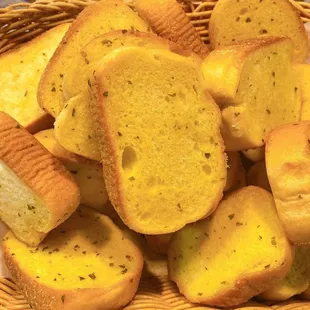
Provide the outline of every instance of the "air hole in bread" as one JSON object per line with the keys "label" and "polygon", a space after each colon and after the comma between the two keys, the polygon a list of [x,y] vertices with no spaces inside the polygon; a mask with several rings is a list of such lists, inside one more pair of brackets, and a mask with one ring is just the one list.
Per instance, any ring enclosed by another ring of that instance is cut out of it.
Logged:
{"label": "air hole in bread", "polygon": [[125,146],[122,156],[122,167],[124,171],[130,173],[133,169],[137,160],[136,152],[135,151],[133,147],[127,146],[126,148]]}
{"label": "air hole in bread", "polygon": [[160,61],[160,57],[157,55],[153,55],[153,56],[156,61]]}
{"label": "air hole in bread", "polygon": [[243,15],[247,13],[248,12],[248,8],[242,8],[240,11],[240,15]]}
{"label": "air hole in bread", "polygon": [[202,170],[207,174],[211,174],[211,168],[208,164],[204,164],[202,167]]}

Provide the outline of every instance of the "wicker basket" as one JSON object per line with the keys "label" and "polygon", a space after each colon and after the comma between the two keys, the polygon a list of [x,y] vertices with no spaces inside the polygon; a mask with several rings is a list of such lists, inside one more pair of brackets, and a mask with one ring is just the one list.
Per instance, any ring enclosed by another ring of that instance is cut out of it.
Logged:
{"label": "wicker basket", "polygon": [[[55,26],[63,23],[72,22],[79,13],[89,4],[101,0],[38,0],[33,3],[25,3],[15,4],[3,9],[0,8],[0,54],[29,40],[37,36],[47,30]],[[153,277],[149,275],[145,275],[142,279],[140,286],[135,298],[124,310],[189,310],[193,310],[214,309],[214,308],[190,304],[179,292],[175,284],[167,279],[167,277]],[[189,0],[184,0],[182,3],[184,9],[205,42],[208,43],[208,25],[211,14],[217,0],[207,0],[203,1]],[[0,310],[26,310],[31,308],[18,288],[11,279],[0,278]],[[310,302],[304,301],[293,300],[279,304],[261,304],[253,302],[236,308],[237,309],[252,310],[266,309],[297,310],[310,310]],[[301,17],[304,22],[310,22],[310,4],[300,0],[290,0],[300,13]]]}

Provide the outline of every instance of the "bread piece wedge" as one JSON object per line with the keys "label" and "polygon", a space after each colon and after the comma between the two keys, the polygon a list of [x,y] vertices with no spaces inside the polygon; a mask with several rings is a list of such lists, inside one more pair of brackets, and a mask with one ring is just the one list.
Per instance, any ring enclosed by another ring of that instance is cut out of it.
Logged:
{"label": "bread piece wedge", "polygon": [[280,282],[273,287],[258,296],[265,300],[283,301],[303,292],[308,288],[309,284],[309,276],[308,272],[310,252],[309,248],[303,247],[295,247],[295,254],[292,266],[289,272],[285,278]]}
{"label": "bread piece wedge", "polygon": [[183,48],[192,50],[204,58],[209,54],[209,50],[206,44],[202,40],[199,34],[184,11],[180,3],[175,0],[134,0],[134,5],[139,14],[151,27],[154,31],[156,33],[164,38],[176,43]]}
{"label": "bread piece wedge", "polygon": [[220,204],[212,216],[196,223],[188,225],[173,235],[168,253],[169,271],[170,279],[176,282],[182,294],[191,302],[222,307],[230,307],[245,302],[254,296],[267,290],[285,277],[291,267],[293,258],[290,245],[277,214],[272,195],[261,188],[249,186],[232,193],[224,200]]}
{"label": "bread piece wedge", "polygon": [[149,249],[155,253],[159,254],[160,255],[167,255],[168,250],[170,241],[172,237],[172,234],[165,234],[161,235],[145,235],[145,236]]}
{"label": "bread piece wedge", "polygon": [[266,169],[266,165],[265,161],[263,161],[253,165],[249,170],[247,176],[247,181],[249,185],[252,185],[260,187],[270,192],[271,192],[271,188],[269,182]]}
{"label": "bread piece wedge", "polygon": [[242,151],[242,152],[245,157],[253,162],[257,163],[258,162],[264,161],[265,157],[265,146],[257,148],[251,149],[250,149]]}
{"label": "bread piece wedge", "polygon": [[61,161],[64,165],[72,174],[80,189],[81,197],[81,204],[97,209],[100,212],[108,215],[115,210],[108,203],[109,199],[105,188],[105,184],[103,179],[102,166],[99,162],[93,161],[72,153],[64,149],[56,140],[54,134],[54,129],[50,129],[41,131],[33,136],[51,153]]}
{"label": "bread piece wedge", "polygon": [[78,206],[80,201],[80,194],[79,189],[70,173],[65,168],[58,159],[53,156],[29,133],[17,122],[4,112],[0,112],[0,217],[14,233],[18,239],[31,246],[37,246],[48,232],[53,229],[67,219]]}
{"label": "bread piece wedge", "polygon": [[268,177],[279,215],[282,221],[288,237],[292,243],[299,244],[310,244],[310,232],[309,228],[310,214],[310,197],[309,193],[310,175],[310,147],[309,143],[310,137],[310,121],[304,121],[298,123],[281,126],[273,130],[268,137],[266,147],[266,164]]}
{"label": "bread piece wedge", "polygon": [[310,83],[309,79],[310,73],[310,65],[308,64],[299,64],[294,66],[294,70],[299,83],[299,85],[301,92],[302,107],[301,111],[301,115],[300,119],[303,120],[310,120]]}
{"label": "bread piece wedge", "polygon": [[138,286],[143,266],[143,258],[137,247],[129,240],[125,238],[117,226],[107,217],[91,209],[85,207],[80,209],[70,217],[67,221],[50,233],[43,243],[36,248],[30,248],[15,238],[10,231],[4,238],[3,245],[5,261],[13,277],[34,309],[39,310],[95,310],[99,309],[106,310],[117,310],[123,307],[133,298]]}
{"label": "bread piece wedge", "polygon": [[1,55],[0,60],[0,85],[1,97],[0,110],[9,114],[31,133],[48,128],[52,127],[53,122],[53,118],[43,111],[39,105],[37,99],[37,89],[42,73],[68,28],[70,24],[63,24],[55,27],[18,48],[9,51]]}
{"label": "bread piece wedge", "polygon": [[240,156],[238,152],[227,152],[227,180],[226,185],[224,189],[224,191],[233,191],[246,186],[246,177],[245,170],[241,161]]}
{"label": "bread piece wedge", "polygon": [[178,55],[166,50],[155,50],[138,47],[126,47],[112,52],[105,57],[94,75],[94,81],[90,88],[95,100],[94,119],[100,127],[100,143],[105,182],[111,202],[122,219],[131,229],[144,234],[164,234],[176,231],[188,223],[193,222],[213,212],[221,198],[226,181],[226,162],[223,143],[219,129],[221,120],[219,110],[215,103],[205,90],[204,81],[195,58]]}
{"label": "bread piece wedge", "polygon": [[38,101],[41,107],[50,114],[55,117],[59,115],[65,104],[62,86],[63,82],[63,78],[72,60],[79,52],[82,47],[94,38],[102,34],[119,29],[135,29],[141,31],[148,31],[148,27],[136,13],[120,0],[104,0],[90,5],[82,11],[72,24],[69,29],[46,68],[40,82],[38,92]]}
{"label": "bread piece wedge", "polygon": [[[68,100],[65,107],[56,119],[55,126],[55,135],[60,144],[70,151],[91,159],[100,160],[100,154],[96,140],[97,133],[93,125],[93,118],[89,108],[89,103],[88,82],[103,57],[109,53],[121,47],[130,46],[137,46],[150,48],[163,49],[180,52],[180,47],[155,35],[124,30],[104,34],[94,39],[81,49],[72,62],[64,78],[63,89]],[[76,76],[79,76],[79,84],[76,83]],[[192,55],[199,61],[198,56]],[[185,54],[190,52],[182,51]],[[127,83],[130,85],[130,78]]]}
{"label": "bread piece wedge", "polygon": [[237,1],[225,0],[219,0],[216,5],[212,13],[209,24],[209,37],[212,48],[214,49],[244,40],[269,36],[285,36],[291,39],[293,43],[293,60],[297,63],[303,63],[308,56],[309,50],[309,45],[306,31],[299,13],[288,0],[266,0],[262,1],[254,0],[241,0]]}
{"label": "bread piece wedge", "polygon": [[269,37],[249,41],[217,49],[208,56],[203,63],[202,68],[207,84],[207,89],[221,107],[223,120],[222,133],[227,151],[237,151],[264,146],[266,136],[271,130],[279,125],[299,121],[301,106],[300,93],[291,64],[292,46],[291,42],[288,38],[280,37]]}

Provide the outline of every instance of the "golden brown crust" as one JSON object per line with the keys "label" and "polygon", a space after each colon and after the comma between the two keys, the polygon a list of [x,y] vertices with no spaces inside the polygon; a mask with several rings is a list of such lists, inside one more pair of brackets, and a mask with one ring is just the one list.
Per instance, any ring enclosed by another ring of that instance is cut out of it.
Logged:
{"label": "golden brown crust", "polygon": [[0,112],[0,157],[9,168],[30,188],[42,199],[46,207],[51,213],[51,220],[45,232],[47,232],[61,223],[68,218],[77,207],[80,201],[80,195],[78,187],[71,175],[56,158],[49,153],[35,138],[24,129],[17,122],[4,112]]}
{"label": "golden brown crust", "polygon": [[310,232],[309,228],[310,214],[310,197],[309,193],[310,171],[310,149],[309,145],[310,137],[310,121],[304,121],[294,124],[284,125],[276,128],[269,134],[266,145],[266,162],[267,172],[270,184],[275,200],[279,215],[282,221],[290,241],[296,244],[310,244]]}
{"label": "golden brown crust", "polygon": [[192,50],[204,58],[209,54],[209,49],[202,40],[179,3],[174,0],[137,0],[133,2],[140,16],[147,21],[156,33],[163,37],[176,43],[184,48]]}

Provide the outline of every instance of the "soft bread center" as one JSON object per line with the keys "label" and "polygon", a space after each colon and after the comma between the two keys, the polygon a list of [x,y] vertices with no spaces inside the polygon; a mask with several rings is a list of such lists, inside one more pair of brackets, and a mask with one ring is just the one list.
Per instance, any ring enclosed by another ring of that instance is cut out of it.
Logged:
{"label": "soft bread center", "polygon": [[17,235],[22,234],[23,236],[30,235],[38,231],[46,231],[51,215],[44,205],[42,200],[25,184],[17,176],[4,162],[0,160],[0,217]]}

